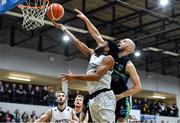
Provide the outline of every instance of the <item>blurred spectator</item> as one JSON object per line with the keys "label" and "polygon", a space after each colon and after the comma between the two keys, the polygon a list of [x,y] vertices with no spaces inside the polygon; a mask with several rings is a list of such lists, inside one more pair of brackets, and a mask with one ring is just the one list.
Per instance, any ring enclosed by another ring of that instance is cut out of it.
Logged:
{"label": "blurred spectator", "polygon": [[29,84],[27,89],[26,92],[26,103],[29,104],[33,104],[34,98],[33,100],[34,95],[34,91],[31,84]]}
{"label": "blurred spectator", "polygon": [[41,92],[41,104],[44,105],[48,105],[47,101],[48,103],[48,97],[49,97],[48,93],[49,95],[47,86],[44,86],[43,90]]}
{"label": "blurred spectator", "polygon": [[3,85],[1,80],[0,82],[0,101],[2,101],[2,97],[3,97],[4,90]]}
{"label": "blurred spectator", "polygon": [[53,107],[54,105],[55,107],[55,98],[56,100],[54,91],[51,87],[49,91],[48,105]]}
{"label": "blurred spectator", "polygon": [[155,115],[155,102],[153,101],[151,101],[149,107],[149,111],[151,115]]}
{"label": "blurred spectator", "polygon": [[35,87],[34,96],[34,104],[35,104],[39,105],[40,103],[41,92],[40,91],[39,86],[37,86]]}
{"label": "blurred spectator", "polygon": [[17,102],[17,96],[16,89],[17,91],[16,87],[16,84],[14,82],[12,85],[10,97],[11,98],[11,102]]}
{"label": "blurred spectator", "polygon": [[133,104],[132,108],[135,109],[140,109],[140,105],[138,103],[137,99],[135,99],[133,100]]}
{"label": "blurred spectator", "polygon": [[36,114],[35,110],[33,110],[31,116],[31,118],[33,118],[37,119],[38,118]]}
{"label": "blurred spectator", "polygon": [[9,111],[8,111],[5,113],[4,122],[9,123],[11,123],[13,121],[14,117],[12,114],[11,115]]}
{"label": "blurred spectator", "polygon": [[21,121],[21,116],[19,112],[17,112],[14,117],[14,121],[17,123],[20,123]]}
{"label": "blurred spectator", "polygon": [[9,85],[10,84],[6,83],[4,88],[3,101],[8,102],[10,101],[11,91],[10,87],[9,89]]}
{"label": "blurred spectator", "polygon": [[174,104],[172,105],[173,115],[171,116],[178,117],[178,109],[176,104]]}
{"label": "blurred spectator", "polygon": [[28,122],[29,120],[29,114],[28,116],[27,112],[24,112],[21,117],[22,120],[20,120],[24,123]]}
{"label": "blurred spectator", "polygon": [[0,107],[0,122],[5,122],[5,118],[4,120],[5,114],[3,110],[2,112],[2,107]]}
{"label": "blurred spectator", "polygon": [[20,84],[19,87],[16,92],[17,92],[17,102],[20,103],[24,103],[25,102],[25,98],[26,92],[23,88],[23,85]]}
{"label": "blurred spectator", "polygon": [[178,117],[178,109],[176,105],[172,104],[168,105],[170,104],[167,104],[161,100],[162,101],[150,100],[147,101],[147,99],[139,99],[138,103],[135,102],[137,102],[136,100],[138,99],[134,98],[133,97],[133,101],[132,108],[135,109],[138,107],[141,107],[141,113],[144,114],[156,115],[165,116],[169,116]]}

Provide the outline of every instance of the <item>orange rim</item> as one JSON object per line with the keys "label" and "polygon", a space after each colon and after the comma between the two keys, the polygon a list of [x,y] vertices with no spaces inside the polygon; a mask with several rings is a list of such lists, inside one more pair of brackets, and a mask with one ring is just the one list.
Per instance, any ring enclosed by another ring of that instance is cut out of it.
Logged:
{"label": "orange rim", "polygon": [[24,8],[28,8],[29,7],[35,9],[41,9],[42,7],[43,6],[44,7],[48,5],[49,5],[50,1],[49,3],[49,0],[42,0],[47,2],[47,4],[45,5],[35,7],[35,6],[22,5],[24,4],[22,4],[18,5],[19,8],[23,7]]}

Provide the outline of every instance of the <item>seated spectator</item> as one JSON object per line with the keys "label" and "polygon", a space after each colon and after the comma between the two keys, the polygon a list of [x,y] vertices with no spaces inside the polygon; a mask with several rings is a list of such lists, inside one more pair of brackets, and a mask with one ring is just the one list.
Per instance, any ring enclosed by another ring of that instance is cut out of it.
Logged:
{"label": "seated spectator", "polygon": [[47,86],[44,86],[44,87],[41,92],[41,104],[44,105],[48,105],[48,100],[49,94]]}
{"label": "seated spectator", "polygon": [[48,105],[53,107],[54,105],[55,107],[55,98],[56,100],[54,90],[51,88],[49,91]]}
{"label": "seated spectator", "polygon": [[33,104],[34,98],[33,100],[34,95],[34,91],[31,84],[29,84],[27,89],[26,92],[26,103],[29,104]]}
{"label": "seated spectator", "polygon": [[10,99],[12,91],[11,90],[8,83],[6,83],[4,88],[3,101],[6,102],[10,102]]}
{"label": "seated spectator", "polygon": [[9,111],[8,111],[5,113],[4,122],[9,123],[11,123],[13,121],[14,117],[12,114],[11,115]]}
{"label": "seated spectator", "polygon": [[36,86],[35,88],[34,95],[34,104],[39,105],[40,103],[40,98],[41,100],[40,96],[41,98],[41,93],[39,87],[40,86]]}
{"label": "seated spectator", "polygon": [[14,121],[17,123],[20,123],[21,121],[21,116],[19,112],[17,112],[14,117]]}
{"label": "seated spectator", "polygon": [[27,112],[24,112],[21,117],[22,120],[21,120],[23,123],[27,123],[29,120],[29,114],[28,116]]}
{"label": "seated spectator", "polygon": [[20,84],[19,87],[16,92],[17,92],[17,102],[20,103],[24,103],[25,102],[25,98],[26,92],[23,88],[23,85]]}
{"label": "seated spectator", "polygon": [[12,85],[10,99],[12,100],[10,101],[16,103],[17,101],[17,94],[16,89],[17,91],[16,86],[16,84],[14,82]]}
{"label": "seated spectator", "polygon": [[2,101],[2,97],[4,93],[4,90],[3,85],[1,80],[0,82],[0,103]]}
{"label": "seated spectator", "polygon": [[134,98],[133,103],[132,109],[140,109],[140,107],[136,98],[135,100]]}
{"label": "seated spectator", "polygon": [[0,107],[0,122],[5,122],[5,118],[4,120],[5,117],[5,114],[3,110],[2,112],[2,107]]}
{"label": "seated spectator", "polygon": [[35,110],[33,110],[31,115],[30,116],[31,120],[33,117],[33,119],[37,119],[38,118],[36,114]]}

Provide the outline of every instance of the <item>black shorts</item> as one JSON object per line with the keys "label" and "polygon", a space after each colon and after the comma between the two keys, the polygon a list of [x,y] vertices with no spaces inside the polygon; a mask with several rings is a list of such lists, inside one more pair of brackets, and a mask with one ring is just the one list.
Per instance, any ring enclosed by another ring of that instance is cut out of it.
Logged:
{"label": "black shorts", "polygon": [[127,98],[123,98],[119,100],[116,104],[116,111],[115,112],[116,116],[116,120],[120,118],[128,119],[130,112],[130,104],[129,97],[125,97]]}

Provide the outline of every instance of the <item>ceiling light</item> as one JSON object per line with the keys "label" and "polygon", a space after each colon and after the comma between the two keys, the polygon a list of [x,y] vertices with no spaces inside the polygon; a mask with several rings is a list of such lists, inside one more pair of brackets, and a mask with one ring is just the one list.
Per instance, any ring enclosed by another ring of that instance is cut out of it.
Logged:
{"label": "ceiling light", "polygon": [[14,76],[10,76],[7,78],[14,80],[27,81],[31,81],[31,79],[27,78],[16,77]]}
{"label": "ceiling light", "polygon": [[146,47],[148,48],[143,48],[143,51],[150,51],[159,52],[164,50],[162,49],[161,49],[153,47]]}
{"label": "ceiling light", "polygon": [[63,37],[63,41],[68,42],[70,40],[69,36],[65,35]]}
{"label": "ceiling light", "polygon": [[180,54],[174,52],[168,51],[164,51],[161,53],[173,56],[179,56]]}
{"label": "ceiling light", "polygon": [[166,6],[169,2],[169,0],[160,0],[160,5],[162,6]]}
{"label": "ceiling light", "polygon": [[166,99],[166,97],[162,96],[153,95],[152,97],[154,98],[161,99]]}
{"label": "ceiling light", "polygon": [[136,51],[135,54],[136,57],[138,57],[142,54],[138,51]]}

